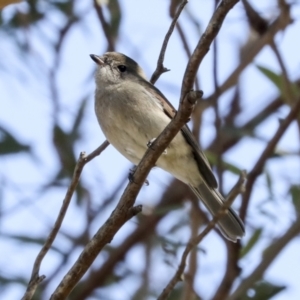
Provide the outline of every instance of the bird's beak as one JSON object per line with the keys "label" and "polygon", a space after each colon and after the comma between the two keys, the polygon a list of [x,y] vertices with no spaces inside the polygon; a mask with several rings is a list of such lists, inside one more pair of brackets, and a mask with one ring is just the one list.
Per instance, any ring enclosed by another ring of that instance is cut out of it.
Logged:
{"label": "bird's beak", "polygon": [[90,54],[91,59],[97,64],[101,66],[104,65],[104,61],[100,58],[102,57],[92,54]]}

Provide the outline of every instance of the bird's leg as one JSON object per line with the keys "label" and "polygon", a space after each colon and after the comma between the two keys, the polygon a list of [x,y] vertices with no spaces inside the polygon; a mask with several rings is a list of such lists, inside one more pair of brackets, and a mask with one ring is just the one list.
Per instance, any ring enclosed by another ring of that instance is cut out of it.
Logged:
{"label": "bird's leg", "polygon": [[[129,171],[128,178],[128,179],[130,182],[134,182],[134,174],[137,167],[137,166],[134,165]],[[146,186],[149,186],[149,181],[146,179],[144,183],[145,183]]]}
{"label": "bird's leg", "polygon": [[[151,139],[149,142],[148,140],[147,147],[150,148],[151,147],[153,143],[156,139],[157,138],[155,138]],[[165,149],[162,154],[166,154],[165,155],[167,154],[167,149]]]}
{"label": "bird's leg", "polygon": [[131,182],[135,181],[133,180],[134,178],[134,173],[136,169],[136,168],[135,164],[130,170],[129,168],[128,180]]}

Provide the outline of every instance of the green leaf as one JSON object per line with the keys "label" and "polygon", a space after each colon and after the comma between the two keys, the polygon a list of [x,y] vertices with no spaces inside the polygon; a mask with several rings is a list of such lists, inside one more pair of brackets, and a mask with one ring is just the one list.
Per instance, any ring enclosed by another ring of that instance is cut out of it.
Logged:
{"label": "green leaf", "polygon": [[172,211],[173,211],[177,210],[182,209],[182,205],[180,204],[171,204],[173,205],[169,204],[171,205],[167,205],[163,207],[156,209],[155,209],[154,213],[159,216],[160,215],[164,215]]}
{"label": "green leaf", "polygon": [[88,98],[86,96],[80,104],[72,126],[70,131],[68,132],[61,128],[59,124],[55,124],[53,128],[53,143],[60,159],[63,169],[68,176],[72,176],[77,159],[75,153],[75,145],[81,137],[79,129],[83,119],[86,106]]}
{"label": "green leaf", "polygon": [[[37,237],[33,237],[20,234],[8,234],[2,233],[2,236],[6,238],[11,239],[18,242],[26,244],[36,244],[40,246],[44,245],[45,241],[45,238],[43,237],[41,238]],[[51,250],[53,250],[61,254],[65,254],[60,249],[52,245],[51,248]]]}
{"label": "green leaf", "polygon": [[[183,291],[184,291],[183,286],[184,285],[180,282],[179,282],[177,287],[174,289],[173,289],[168,298],[168,300],[178,300],[182,299]],[[194,299],[189,299],[192,300],[197,300],[197,298],[192,298]],[[158,297],[153,297],[156,298]]]}
{"label": "green leaf", "polygon": [[298,215],[300,211],[300,186],[298,185],[292,185],[290,188],[290,193],[292,197],[292,201],[294,206],[297,213]]}
{"label": "green leaf", "polygon": [[[268,218],[273,222],[276,222],[278,220],[278,216],[274,213],[272,213],[269,211],[263,208],[262,209],[260,204],[258,207],[258,209],[260,214]],[[266,202],[270,200],[268,198]]]}
{"label": "green leaf", "polygon": [[260,228],[256,229],[250,238],[247,243],[241,250],[240,254],[240,258],[241,258],[247,255],[256,244],[259,240],[263,230],[261,229],[263,228]]}
{"label": "green leaf", "polygon": [[27,278],[19,277],[5,277],[4,275],[0,275],[0,286],[4,287],[10,284],[20,284],[26,287],[28,284],[28,280]]}
{"label": "green leaf", "polygon": [[[57,124],[54,124],[53,131],[53,144],[60,160],[61,164],[60,169],[54,179],[50,181],[47,187],[60,185],[62,180],[66,178],[72,178],[77,161],[77,158],[75,154],[75,145],[77,141],[81,138],[79,130],[79,126],[81,122],[85,105],[85,99],[81,105],[78,113],[73,124],[76,128],[72,128],[70,132],[67,132]],[[89,195],[89,191],[81,184],[79,183],[76,190],[76,203],[82,203],[82,200]]]}
{"label": "green leaf", "polygon": [[82,101],[80,105],[76,116],[74,121],[72,130],[71,135],[74,136],[75,140],[80,136],[78,132],[78,130],[82,122],[84,115],[84,111],[85,113],[86,106],[88,99],[88,97],[85,97]]}
{"label": "green leaf", "polygon": [[246,129],[230,125],[225,125],[223,129],[227,136],[238,138],[249,137],[256,137],[255,133],[253,132],[253,128],[248,128]]}
{"label": "green leaf", "polygon": [[167,233],[169,234],[173,234],[177,232],[178,230],[182,230],[183,227],[188,225],[190,223],[189,218],[187,215],[185,217],[179,218],[177,220],[173,226],[171,226]]}
{"label": "green leaf", "polygon": [[[291,103],[289,98],[288,91],[285,85],[285,80],[282,74],[277,74],[269,69],[265,67],[258,65],[257,64],[257,68],[277,87],[280,92],[282,97],[288,105],[289,104]],[[295,83],[289,82],[289,86],[291,87],[292,98],[296,98],[300,96],[300,88]]]}
{"label": "green leaf", "polygon": [[2,127],[0,125],[0,155],[15,154],[22,152],[30,152],[30,147],[31,146],[20,143],[12,134]]}
{"label": "green leaf", "polygon": [[276,148],[269,158],[272,159],[280,158],[288,156],[298,156],[299,154],[298,152],[294,152],[285,150],[284,149]]}
{"label": "green leaf", "polygon": [[271,175],[268,171],[268,170],[265,169],[264,174],[265,172],[266,178],[267,186],[269,193],[270,200],[271,199],[275,198],[274,197],[273,186],[273,181]]}
{"label": "green leaf", "polygon": [[286,288],[286,286],[280,285],[276,285],[270,282],[263,280],[256,282],[253,288],[250,289],[246,292],[248,293],[239,299],[242,300],[266,300],[270,299],[277,294],[282,291]]}
{"label": "green leaf", "polygon": [[76,162],[77,161],[74,153],[75,143],[76,139],[72,138],[69,133],[64,131],[58,124],[55,124],[53,130],[53,143],[54,145],[61,162],[62,168],[65,172],[65,173],[70,175],[71,176],[72,176]]}
{"label": "green leaf", "polygon": [[259,65],[257,65],[257,68],[274,84],[281,92],[282,90],[282,79],[283,81],[282,75],[279,75],[267,68]]}
{"label": "green leaf", "polygon": [[73,17],[74,15],[74,1],[53,1],[50,3],[65,15],[65,16],[69,17]]}
{"label": "green leaf", "polygon": [[[185,248],[187,244],[186,242],[173,241],[173,240],[165,236],[158,236],[156,240],[156,241],[163,249],[166,254],[170,254],[175,255],[177,250],[181,247],[183,247]],[[199,245],[195,248],[202,253],[206,254],[206,251]]]}
{"label": "green leaf", "polygon": [[[230,171],[231,173],[239,175],[241,174],[241,169],[235,165],[233,165],[233,164],[223,160],[222,162],[224,170]],[[217,157],[216,155],[211,152],[206,151],[205,154],[207,157],[209,161],[212,165],[217,165],[218,162]]]}

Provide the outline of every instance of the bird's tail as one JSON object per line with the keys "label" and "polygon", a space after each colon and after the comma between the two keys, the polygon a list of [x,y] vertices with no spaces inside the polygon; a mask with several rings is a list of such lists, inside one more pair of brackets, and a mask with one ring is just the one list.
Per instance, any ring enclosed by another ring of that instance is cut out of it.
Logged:
{"label": "bird's tail", "polygon": [[[228,239],[235,242],[243,236],[245,232],[244,225],[242,221],[238,216],[233,210],[232,208],[228,208],[228,212],[225,215],[221,216],[217,223],[223,235]],[[208,187],[206,183],[204,182],[197,187],[190,186],[190,187],[198,198],[203,201],[206,207],[211,213],[213,216],[218,213],[218,212],[222,207],[224,203],[224,199],[220,193],[216,190]]]}

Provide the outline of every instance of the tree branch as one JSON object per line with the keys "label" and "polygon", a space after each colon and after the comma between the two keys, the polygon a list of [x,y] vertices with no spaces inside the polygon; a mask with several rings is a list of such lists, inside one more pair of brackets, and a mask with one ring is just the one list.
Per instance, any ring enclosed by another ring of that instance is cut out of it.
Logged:
{"label": "tree branch", "polygon": [[261,279],[264,273],[278,255],[287,244],[300,233],[300,218],[299,215],[296,221],[295,221],[282,237],[278,238],[277,241],[273,242],[267,249],[263,254],[262,261],[248,277],[244,279],[235,291],[227,300],[236,300],[241,299],[242,296],[246,294],[247,290],[252,287],[257,280]]}
{"label": "tree branch", "polygon": [[246,173],[242,172],[238,181],[228,196],[223,206],[219,211],[207,225],[205,229],[201,233],[195,237],[191,237],[182,255],[180,263],[176,272],[172,278],[157,299],[158,300],[163,300],[167,299],[171,292],[174,288],[178,281],[180,281],[186,265],[186,261],[187,257],[192,249],[199,244],[206,235],[213,229],[220,218],[226,214],[228,209],[231,205],[238,194],[244,192],[244,187],[246,180]]}
{"label": "tree branch", "polygon": [[94,7],[96,11],[97,15],[103,30],[105,36],[107,41],[108,45],[107,51],[114,51],[115,49],[115,42],[111,34],[110,30],[110,26],[105,19],[102,8],[98,1],[97,0],[93,0]]}
{"label": "tree branch", "polygon": [[81,152],[79,158],[75,167],[72,180],[64,198],[63,203],[57,218],[55,222],[54,226],[46,240],[44,245],[40,251],[34,263],[34,264],[30,280],[26,291],[21,300],[31,300],[39,284],[45,279],[44,275],[40,276],[39,272],[42,261],[47,253],[51,247],[55,239],[60,228],[66,213],[72,197],[75,190],[77,186],[84,166],[91,160],[102,153],[101,152],[110,144],[106,141],[90,154],[86,157],[85,152]]}
{"label": "tree branch", "polygon": [[123,242],[123,243],[113,250],[108,258],[99,269],[93,271],[82,281],[81,288],[74,293],[73,300],[78,300],[87,299],[95,289],[104,285],[109,274],[112,274],[114,268],[119,262],[123,260],[126,254],[137,244],[148,238],[153,234],[158,224],[174,206],[180,205],[185,198],[189,193],[190,190],[187,185],[175,179],[174,179],[168,188],[162,195],[158,204],[152,214],[142,217],[137,227]]}
{"label": "tree branch", "polygon": [[[258,53],[267,45],[274,40],[275,35],[280,31],[283,30],[292,22],[289,10],[286,6],[286,9],[282,10],[280,14],[276,20],[271,24],[265,34],[258,37],[255,41],[250,44],[252,45],[247,45],[247,55],[243,56],[243,58],[240,63],[237,67],[219,88],[220,95],[225,92],[236,84],[239,77],[242,72],[253,60]],[[211,95],[206,99],[208,101],[215,98],[215,93]],[[197,115],[197,107],[195,112]]]}
{"label": "tree branch", "polygon": [[[65,276],[51,296],[51,300],[56,300],[65,299],[69,294],[91,265],[99,253],[107,243],[111,242],[114,236],[121,227],[132,217],[142,209],[141,206],[133,207],[136,198],[150,170],[154,165],[159,157],[184,124],[188,121],[197,100],[202,97],[202,92],[194,91],[189,92],[180,105],[176,115],[164,130],[157,138],[146,152],[143,158],[137,167],[135,171],[133,180],[129,183],[115,209],[105,223],[99,229],[93,238],[86,246],[73,266]],[[134,214],[132,211],[134,208]]]}
{"label": "tree branch", "polygon": [[300,98],[298,100],[285,119],[281,123],[278,129],[271,140],[268,143],[266,147],[253,168],[249,174],[245,192],[243,196],[243,199],[240,211],[240,217],[245,221],[246,214],[254,184],[257,178],[262,172],[267,159],[271,156],[273,152],[275,147],[291,123],[297,116],[300,110]]}
{"label": "tree branch", "polygon": [[167,33],[163,42],[162,46],[158,60],[156,69],[151,77],[150,82],[153,84],[157,81],[161,74],[168,71],[170,70],[166,68],[163,65],[164,58],[167,46],[170,38],[175,27],[177,21],[181,13],[185,6],[188,2],[187,0],[183,0],[178,9],[174,17]]}
{"label": "tree branch", "polygon": [[181,99],[184,99],[187,93],[192,89],[196,76],[199,67],[202,60],[209,50],[211,44],[218,33],[226,16],[231,8],[240,0],[228,0],[226,1],[222,1],[215,11],[205,31],[201,37],[188,63],[183,79],[181,93]]}

